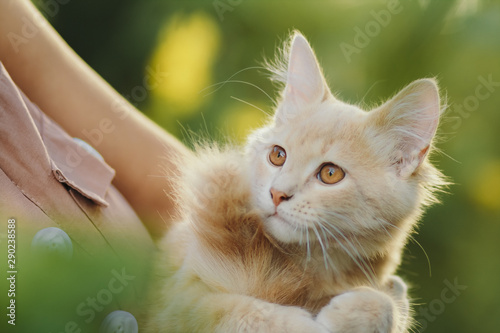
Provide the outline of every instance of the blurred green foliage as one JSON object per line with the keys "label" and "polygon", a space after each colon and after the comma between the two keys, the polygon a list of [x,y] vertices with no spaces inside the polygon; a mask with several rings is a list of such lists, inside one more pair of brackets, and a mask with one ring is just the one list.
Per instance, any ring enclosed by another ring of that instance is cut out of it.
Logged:
{"label": "blurred green foliage", "polygon": [[[150,275],[150,262],[144,258],[144,252],[152,254],[149,247],[140,248],[140,244],[121,241],[101,248],[95,247],[91,250],[99,255],[91,255],[74,241],[72,255],[66,256],[67,252],[58,252],[32,246],[32,240],[25,237],[30,232],[17,225],[16,230],[15,254],[14,271],[6,274],[7,266],[2,266],[2,278],[0,282],[0,302],[3,308],[0,324],[0,332],[84,333],[99,332],[101,324],[109,313],[121,308],[131,312],[140,320],[145,308],[146,299],[145,294]],[[16,324],[8,324],[8,320]],[[10,314],[16,317],[6,317]],[[6,244],[2,249],[7,250]],[[87,221],[77,221],[83,223]]]}
{"label": "blurred green foliage", "polygon": [[[369,108],[389,97],[412,80],[424,77],[437,77],[448,106],[440,132],[439,152],[432,157],[455,184],[442,197],[443,204],[429,209],[415,238],[427,252],[432,270],[431,277],[426,257],[416,242],[410,242],[400,273],[413,287],[416,317],[427,332],[496,332],[500,326],[500,264],[497,256],[500,252],[500,117],[500,6],[499,0],[402,0],[396,3],[398,12],[390,15],[387,22],[380,18],[381,11],[388,10],[394,1],[279,1],[221,0],[211,1],[123,0],[72,0],[51,11],[43,8],[47,1],[41,0],[39,6],[70,46],[121,93],[154,120],[183,140],[188,141],[188,129],[217,140],[227,136],[239,142],[249,130],[265,120],[265,112],[272,113],[273,101],[267,96],[275,97],[277,92],[266,77],[263,69],[255,69],[265,57],[272,58],[276,49],[293,29],[301,30],[310,40],[324,69],[332,89],[340,99]],[[442,299],[446,281],[455,281],[468,288],[448,304]],[[343,42],[358,50],[347,57],[341,48]],[[361,31],[368,36],[368,42],[357,35]],[[209,87],[229,79],[228,83]]]}

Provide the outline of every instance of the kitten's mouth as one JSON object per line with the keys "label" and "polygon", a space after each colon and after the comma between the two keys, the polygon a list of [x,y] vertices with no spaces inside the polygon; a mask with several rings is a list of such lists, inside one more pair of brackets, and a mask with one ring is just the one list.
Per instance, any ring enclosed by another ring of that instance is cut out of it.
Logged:
{"label": "kitten's mouth", "polygon": [[281,216],[277,213],[279,212],[276,212],[268,216],[268,220],[269,218],[273,218],[278,220],[282,223],[286,224],[290,226],[292,226],[292,225],[289,221],[285,219]]}
{"label": "kitten's mouth", "polygon": [[272,220],[274,221],[277,220],[281,223],[289,226],[292,227],[294,226],[291,222],[286,219],[276,210],[275,209],[273,213],[269,212],[269,211],[262,215],[265,221]]}
{"label": "kitten's mouth", "polygon": [[274,211],[274,213],[269,213],[265,215],[265,218],[268,219],[272,217],[276,217],[280,218],[280,217],[277,211]]}

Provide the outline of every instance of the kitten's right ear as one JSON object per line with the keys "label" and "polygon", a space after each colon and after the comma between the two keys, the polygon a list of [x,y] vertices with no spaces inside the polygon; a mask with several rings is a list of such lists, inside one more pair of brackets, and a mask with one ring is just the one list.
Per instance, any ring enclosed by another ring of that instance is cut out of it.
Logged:
{"label": "kitten's right ear", "polygon": [[276,119],[283,121],[295,115],[304,109],[308,109],[312,105],[316,104],[326,99],[330,96],[330,92],[323,75],[317,60],[312,49],[304,36],[297,32],[292,38],[289,55],[285,89],[283,95],[282,108],[276,116]]}

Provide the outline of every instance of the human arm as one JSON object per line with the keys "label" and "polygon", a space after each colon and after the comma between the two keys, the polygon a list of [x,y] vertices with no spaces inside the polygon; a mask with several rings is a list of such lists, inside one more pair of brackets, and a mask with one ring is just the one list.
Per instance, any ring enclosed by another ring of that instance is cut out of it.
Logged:
{"label": "human arm", "polygon": [[113,183],[125,197],[154,236],[160,235],[174,214],[175,206],[171,197],[165,194],[173,192],[168,182],[157,177],[161,175],[168,177],[178,172],[174,159],[191,153],[186,147],[139,112],[122,97],[81,59],[62,39],[31,3],[26,0],[0,0],[0,59],[16,83],[27,96],[71,135],[89,141],[116,171],[116,176]]}

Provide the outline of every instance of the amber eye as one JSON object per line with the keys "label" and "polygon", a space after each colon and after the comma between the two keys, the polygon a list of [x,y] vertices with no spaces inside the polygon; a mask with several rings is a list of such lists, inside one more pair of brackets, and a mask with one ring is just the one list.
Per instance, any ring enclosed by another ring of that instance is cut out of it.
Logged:
{"label": "amber eye", "polygon": [[332,163],[328,163],[324,165],[323,165],[317,175],[317,178],[321,181],[326,184],[333,184],[337,183],[342,180],[345,176],[345,172],[338,166]]}
{"label": "amber eye", "polygon": [[272,149],[269,155],[269,160],[273,165],[277,166],[281,166],[285,163],[286,159],[286,154],[285,150],[281,147],[276,145]]}

